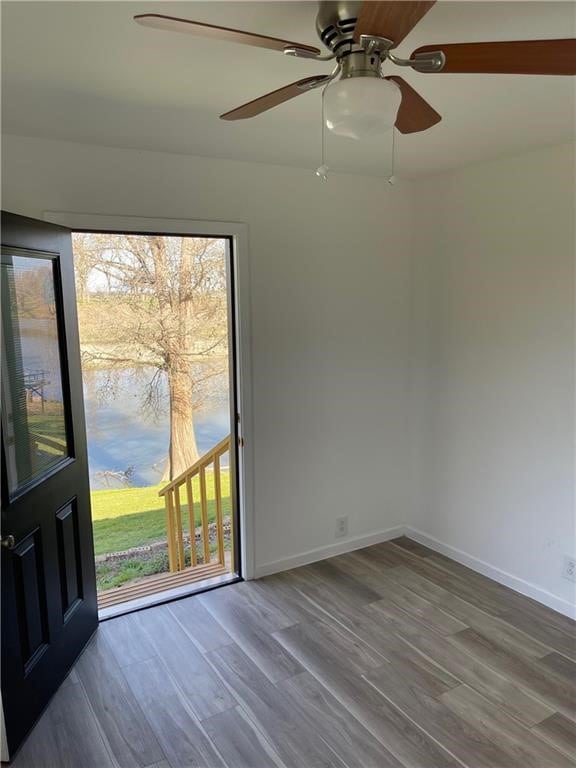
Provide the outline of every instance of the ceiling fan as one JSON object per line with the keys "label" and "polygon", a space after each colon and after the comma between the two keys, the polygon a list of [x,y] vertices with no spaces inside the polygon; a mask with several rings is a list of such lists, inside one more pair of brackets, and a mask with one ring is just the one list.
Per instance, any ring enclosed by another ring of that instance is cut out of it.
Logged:
{"label": "ceiling fan", "polygon": [[337,133],[357,138],[394,125],[403,134],[425,131],[441,120],[439,113],[402,78],[395,75],[383,76],[381,68],[385,61],[423,73],[462,73],[556,75],[576,75],[576,39],[568,39],[438,44],[419,47],[407,60],[398,57],[392,52],[435,4],[436,0],[400,0],[352,2],[345,0],[320,1],[315,30],[328,52],[323,53],[316,47],[287,40],[158,14],[140,14],[133,17],[139,24],[158,29],[184,32],[205,37],[275,50],[287,55],[320,61],[335,60],[336,66],[331,74],[306,77],[262,96],[221,115],[221,119],[230,121],[253,117],[305,92],[332,84],[325,92],[325,117],[327,127]]}

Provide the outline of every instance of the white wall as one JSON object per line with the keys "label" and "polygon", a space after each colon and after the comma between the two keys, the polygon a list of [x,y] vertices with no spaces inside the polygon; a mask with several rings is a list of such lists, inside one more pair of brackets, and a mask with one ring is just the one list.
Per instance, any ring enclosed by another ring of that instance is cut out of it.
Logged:
{"label": "white wall", "polygon": [[334,544],[335,517],[348,513],[350,538],[372,535],[400,524],[406,519],[406,383],[411,208],[409,183],[391,189],[381,180],[349,176],[333,177],[323,185],[311,171],[186,156],[97,147],[27,138],[6,137],[3,149],[3,209],[39,218],[45,210],[247,222],[249,229],[251,271],[255,476],[255,558],[258,571],[309,550]]}
{"label": "white wall", "polygon": [[564,554],[575,555],[574,370],[575,361],[574,266],[575,167],[574,147],[565,145],[493,162],[415,183],[416,232],[414,281],[415,299],[415,326],[413,372],[414,485],[419,488],[413,527],[472,558],[474,568],[486,564],[514,577],[507,582],[568,613],[574,601],[574,585],[561,576]]}
{"label": "white wall", "polygon": [[408,524],[470,564],[568,613],[574,587],[561,576],[563,554],[576,554],[574,504],[574,148],[562,146],[493,162],[389,189],[378,179],[336,175],[324,186],[310,172],[281,167],[10,137],[5,138],[3,164],[3,208],[39,218],[45,210],[248,222],[249,228],[252,302],[255,480],[255,558],[258,573],[287,564],[310,550],[333,546],[335,517],[350,514],[350,540]]}

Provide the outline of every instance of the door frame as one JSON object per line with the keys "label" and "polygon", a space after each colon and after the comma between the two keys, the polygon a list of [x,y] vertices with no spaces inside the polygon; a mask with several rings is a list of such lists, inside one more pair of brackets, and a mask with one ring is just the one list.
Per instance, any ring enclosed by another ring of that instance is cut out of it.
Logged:
{"label": "door frame", "polygon": [[74,231],[194,236],[227,238],[232,241],[230,260],[232,271],[231,287],[233,294],[234,323],[235,348],[230,358],[231,364],[235,365],[236,401],[241,420],[236,429],[239,444],[236,448],[237,517],[239,528],[241,577],[246,580],[254,579],[254,549],[255,539],[254,516],[254,459],[252,389],[250,271],[248,239],[248,227],[246,223],[184,219],[157,218],[45,211],[43,215],[44,220],[67,227]]}

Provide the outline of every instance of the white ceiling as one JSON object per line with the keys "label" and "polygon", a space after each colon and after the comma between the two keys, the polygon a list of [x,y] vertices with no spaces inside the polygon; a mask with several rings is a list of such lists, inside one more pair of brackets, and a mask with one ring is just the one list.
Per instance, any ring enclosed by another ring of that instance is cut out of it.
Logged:
{"label": "white ceiling", "polygon": [[[306,75],[330,71],[331,65],[287,58],[275,52],[143,28],[132,21],[134,13],[157,12],[318,44],[314,28],[316,2],[92,2],[20,2],[2,2],[3,130],[7,133],[63,139],[79,142],[311,167],[320,165],[320,92],[310,92],[252,120],[231,123],[218,120],[218,114]],[[443,116],[443,122],[426,132],[398,138],[398,174],[411,177],[572,139],[575,126],[575,80],[569,77],[427,75],[397,69]],[[445,42],[570,37],[575,35],[575,4],[571,2],[453,2],[439,1],[396,51],[406,56],[419,45]],[[387,136],[376,146],[331,138],[328,160],[338,170],[385,173],[389,166],[390,144]]]}

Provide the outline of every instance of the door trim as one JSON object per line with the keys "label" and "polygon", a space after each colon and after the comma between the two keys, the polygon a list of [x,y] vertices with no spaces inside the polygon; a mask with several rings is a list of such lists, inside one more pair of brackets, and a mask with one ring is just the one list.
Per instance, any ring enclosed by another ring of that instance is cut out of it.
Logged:
{"label": "door trim", "polygon": [[68,227],[73,230],[116,232],[147,233],[230,238],[233,244],[232,253],[234,277],[233,283],[235,316],[237,402],[240,408],[241,420],[237,436],[243,438],[243,445],[238,447],[237,485],[238,489],[238,507],[242,577],[247,580],[254,578],[255,569],[254,562],[255,529],[254,500],[254,459],[252,389],[250,272],[248,229],[247,223],[183,219],[157,218],[49,211],[45,211],[42,216],[46,221]]}

